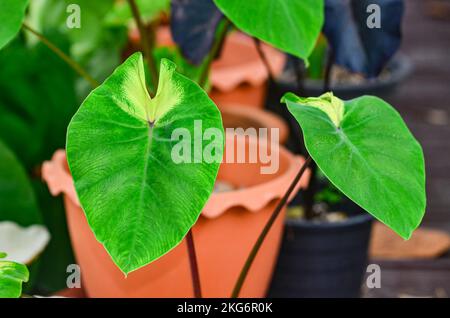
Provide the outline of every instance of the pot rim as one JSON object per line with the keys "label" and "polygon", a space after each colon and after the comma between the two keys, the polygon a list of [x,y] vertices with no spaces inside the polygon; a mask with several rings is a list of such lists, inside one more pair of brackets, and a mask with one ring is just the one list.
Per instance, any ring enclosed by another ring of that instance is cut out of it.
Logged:
{"label": "pot rim", "polygon": [[[286,149],[278,144],[279,155],[288,160],[289,164],[286,170],[270,180],[247,188],[221,193],[213,193],[205,205],[202,211],[202,215],[208,218],[216,218],[232,208],[237,207],[242,207],[254,213],[258,212],[272,201],[282,197],[305,160],[303,157],[293,155]],[[51,160],[43,163],[42,170],[42,178],[47,183],[50,193],[54,196],[63,194],[76,205],[80,206],[72,178],[68,170],[65,150],[60,149],[55,152]],[[309,170],[307,170],[289,199],[289,203],[299,190],[306,187],[308,183],[310,174]],[[244,141],[251,143],[258,142],[256,138],[249,138]],[[245,136],[233,135],[234,138],[245,138]],[[227,140],[231,137],[227,134]]]}
{"label": "pot rim", "polygon": [[[253,86],[261,85],[268,79],[269,75],[262,60],[258,57],[249,62],[243,63],[237,63],[220,67],[217,66],[221,59],[221,58],[212,63],[212,67],[210,76],[210,80],[213,88],[217,89],[222,92],[229,92],[235,89],[242,84],[247,83]],[[262,49],[266,55],[268,61],[270,61],[271,71],[275,76],[281,75],[287,59],[286,55],[265,43],[261,43]],[[238,31],[230,33],[226,38],[224,45],[228,43],[236,43],[251,47],[256,51],[255,45],[249,36],[241,32]]]}
{"label": "pot rim", "polygon": [[322,222],[306,221],[302,219],[293,219],[287,218],[285,222],[286,225],[311,229],[335,229],[348,227],[361,224],[370,222],[374,220],[375,218],[367,212],[363,210],[363,213],[348,218],[343,221],[337,222]]}
{"label": "pot rim", "polygon": [[[332,85],[330,89],[334,91],[337,94],[341,94],[350,93],[356,91],[360,92],[377,90],[387,88],[393,87],[409,76],[413,71],[414,67],[410,59],[405,55],[401,53],[397,53],[388,64],[387,68],[392,70],[391,76],[384,78],[377,77],[371,80],[367,80],[359,84],[350,83],[348,84],[344,83]],[[323,90],[323,80],[307,79],[305,81],[305,89],[319,92]],[[286,85],[290,82],[285,75],[282,74],[277,80],[279,82]]]}

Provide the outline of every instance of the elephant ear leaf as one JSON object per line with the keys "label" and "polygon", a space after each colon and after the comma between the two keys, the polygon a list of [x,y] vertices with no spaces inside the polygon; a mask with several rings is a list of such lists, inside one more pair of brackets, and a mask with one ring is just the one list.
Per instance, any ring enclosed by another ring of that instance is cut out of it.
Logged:
{"label": "elephant ear leaf", "polygon": [[370,78],[378,76],[385,66],[400,47],[401,39],[401,25],[404,9],[403,0],[325,0],[325,22],[323,30],[334,52],[336,65],[337,64],[353,72],[360,73]]}
{"label": "elephant ear leaf", "polygon": [[25,11],[29,3],[29,0],[0,0],[0,19],[1,23],[0,32],[0,49],[4,47],[7,44],[16,36],[20,29],[25,16]]}
{"label": "elephant ear leaf", "polygon": [[376,97],[366,96],[343,102],[343,116],[329,116],[340,113],[339,101],[330,92],[318,98],[300,98],[292,94],[286,94],[283,100],[302,128],[306,147],[311,156],[330,181],[349,198],[405,239],[409,239],[412,233],[419,225],[423,217],[426,205],[424,159],[422,148],[413,136],[400,116],[389,104]]}
{"label": "elephant ear leaf", "polygon": [[171,0],[171,30],[174,40],[179,46],[184,57],[195,65],[199,65],[209,53],[212,48],[218,26],[223,17],[223,15],[216,6],[212,0]]}
{"label": "elephant ear leaf", "polygon": [[[92,230],[116,264],[125,274],[144,266],[160,257],[179,244],[198,218],[202,209],[212,192],[223,152],[223,129],[220,112],[204,91],[195,83],[175,71],[175,64],[163,58],[161,62],[158,90],[155,97],[150,98],[146,89],[143,59],[139,52],[130,57],[101,85],[91,93],[83,103],[69,125],[67,143],[67,158],[79,199]],[[212,133],[207,149],[213,149],[215,160],[202,160],[203,150],[195,146],[199,141],[197,136],[203,136],[203,131]],[[184,152],[192,156],[195,160],[179,160],[178,153],[180,142]]]}
{"label": "elephant ear leaf", "polygon": [[6,253],[0,252],[0,298],[19,298],[22,293],[22,284],[28,281],[29,277],[29,271],[25,265],[10,261],[3,260],[1,259],[7,257]]}
{"label": "elephant ear leaf", "polygon": [[253,1],[231,0],[214,0],[216,4],[225,15],[229,19],[241,30],[285,52],[305,60],[309,57],[315,45],[323,25],[324,12],[324,5],[323,0],[304,0],[300,1],[284,0],[263,0]]}

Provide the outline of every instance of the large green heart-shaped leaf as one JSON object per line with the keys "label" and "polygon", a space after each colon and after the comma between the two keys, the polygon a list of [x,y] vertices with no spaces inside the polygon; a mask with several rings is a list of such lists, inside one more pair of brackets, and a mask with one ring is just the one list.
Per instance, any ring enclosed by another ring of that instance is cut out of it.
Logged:
{"label": "large green heart-shaped leaf", "polygon": [[247,33],[271,44],[281,50],[306,60],[311,53],[314,47],[321,30],[324,20],[324,0],[249,0],[245,1],[239,0],[214,0],[216,4],[221,10],[238,28]]}
{"label": "large green heart-shaped leaf", "polygon": [[0,19],[1,23],[0,32],[0,49],[2,48],[10,41],[14,38],[21,28],[21,26],[25,16],[25,11],[28,5],[29,0],[0,0]]}
{"label": "large green heart-shaped leaf", "polygon": [[28,281],[29,275],[28,269],[25,265],[14,262],[1,260],[3,258],[7,256],[6,253],[0,252],[0,298],[19,298],[22,293],[22,283]]}
{"label": "large green heart-shaped leaf", "polygon": [[398,113],[388,104],[379,98],[367,96],[344,102],[329,93],[317,98],[300,98],[288,92],[284,98],[289,110],[299,123],[303,131],[305,144],[310,155],[333,184],[352,200],[407,240],[420,223],[424,214],[426,202],[425,187],[424,156],[420,145],[413,136]]}
{"label": "large green heart-shaped leaf", "polygon": [[[67,141],[67,157],[79,198],[93,232],[109,253],[113,260],[125,274],[141,267],[165,254],[179,243],[196,221],[204,205],[212,192],[223,152],[223,129],[220,112],[204,91],[196,84],[175,71],[175,64],[165,59],[161,61],[158,91],[154,98],[150,98],[145,87],[144,67],[141,53],[136,53],[125,62],[100,86],[88,96],[70,123]],[[217,133],[210,144],[219,160],[211,162],[200,160],[202,150],[194,146],[207,128],[214,128]],[[183,141],[195,159],[194,163],[180,162],[173,156],[172,151],[179,141],[172,138],[175,131],[186,133],[194,138]],[[197,120],[201,120],[202,127],[198,128]]]}

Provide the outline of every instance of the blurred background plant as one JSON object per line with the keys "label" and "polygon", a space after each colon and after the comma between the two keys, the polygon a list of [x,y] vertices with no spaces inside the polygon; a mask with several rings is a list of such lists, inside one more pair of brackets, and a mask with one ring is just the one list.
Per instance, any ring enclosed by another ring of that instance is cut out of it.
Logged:
{"label": "blurred background plant", "polygon": [[[70,120],[83,100],[92,89],[91,85],[83,78],[78,76],[73,70],[33,34],[22,30],[16,38],[0,51],[0,221],[11,221],[21,226],[44,224],[50,233],[51,240],[44,252],[30,267],[30,279],[24,286],[25,293],[48,294],[66,288],[66,269],[69,264],[75,263],[68,234],[62,198],[51,196],[46,185],[41,181],[40,170],[42,162],[50,159],[55,150],[65,148],[66,129]],[[123,1],[104,0],[100,1],[80,0],[32,0],[28,7],[25,22],[78,63],[97,81],[103,81],[122,62],[124,51],[128,42],[128,30],[133,27],[132,16],[127,3]],[[138,1],[144,17],[148,23],[160,17],[160,12],[167,11],[170,0],[158,1]],[[78,5],[81,9],[81,28],[69,28],[66,23],[70,14],[69,5]],[[175,57],[174,53],[166,51],[162,55]]]}

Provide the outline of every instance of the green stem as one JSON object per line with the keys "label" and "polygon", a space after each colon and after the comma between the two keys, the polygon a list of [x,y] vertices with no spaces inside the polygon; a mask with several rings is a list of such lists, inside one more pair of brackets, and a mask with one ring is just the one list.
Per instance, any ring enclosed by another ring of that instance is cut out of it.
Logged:
{"label": "green stem", "polygon": [[[140,39],[141,43],[148,66],[155,93],[157,91],[158,81],[158,74],[155,63],[153,59],[151,45],[151,37],[147,34],[147,30],[142,20],[140,12],[135,0],[128,0],[131,10],[138,28],[140,35]],[[153,96],[154,92],[150,91],[150,95]]]}
{"label": "green stem", "polygon": [[23,23],[23,28],[27,30],[33,34],[52,51],[68,64],[71,68],[88,81],[93,88],[95,88],[100,84],[92,77],[74,60],[57,47],[51,42],[43,35],[29,26],[25,23]]}
{"label": "green stem", "polygon": [[204,87],[206,83],[211,66],[212,62],[217,55],[221,47],[228,29],[229,24],[230,26],[230,22],[227,18],[225,20],[217,35],[216,35],[214,43],[212,48],[203,64],[203,67],[201,75],[200,75],[198,83],[200,87]]}
{"label": "green stem", "polygon": [[250,268],[258,252],[263,243],[265,238],[270,230],[275,221],[285,205],[287,204],[289,198],[306,170],[306,169],[312,160],[310,156],[308,157],[300,169],[298,173],[290,185],[287,191],[277,205],[268,221],[260,234],[247,259],[242,269],[238,279],[233,290],[231,297],[234,298],[238,297],[240,293],[242,287]]}

